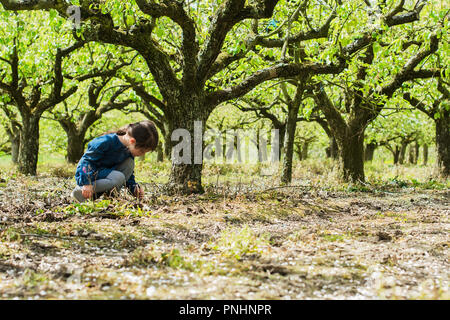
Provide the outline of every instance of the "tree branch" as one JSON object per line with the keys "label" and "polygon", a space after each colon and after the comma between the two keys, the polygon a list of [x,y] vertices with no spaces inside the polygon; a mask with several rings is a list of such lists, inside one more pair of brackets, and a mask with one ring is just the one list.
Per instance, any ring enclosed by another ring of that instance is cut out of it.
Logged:
{"label": "tree branch", "polygon": [[253,19],[266,18],[272,16],[274,8],[278,1],[279,0],[262,0],[252,6],[244,7],[246,2],[245,0],[226,0],[220,5],[212,19],[210,27],[207,33],[209,36],[205,42],[204,48],[199,52],[199,65],[197,74],[197,78],[201,84],[206,81],[210,68],[217,58],[221,50],[224,41],[228,33],[234,25],[243,20],[253,18]]}
{"label": "tree branch", "polygon": [[401,70],[397,73],[392,81],[386,85],[381,89],[381,93],[387,97],[390,98],[398,88],[402,86],[405,81],[412,80],[418,78],[427,78],[435,76],[440,76],[439,70],[423,70],[415,71],[414,69],[423,59],[437,51],[439,43],[439,41],[435,33],[430,37],[430,44],[429,48],[424,48],[408,60],[408,61]]}
{"label": "tree branch", "polygon": [[215,106],[225,101],[239,97],[244,95],[263,82],[273,79],[283,77],[291,77],[299,75],[305,75],[313,73],[316,74],[336,74],[342,71],[344,67],[344,64],[336,65],[331,64],[329,65],[304,63],[306,64],[292,64],[280,63],[280,64],[258,71],[237,85],[231,88],[213,92],[207,95],[207,103],[211,106]]}

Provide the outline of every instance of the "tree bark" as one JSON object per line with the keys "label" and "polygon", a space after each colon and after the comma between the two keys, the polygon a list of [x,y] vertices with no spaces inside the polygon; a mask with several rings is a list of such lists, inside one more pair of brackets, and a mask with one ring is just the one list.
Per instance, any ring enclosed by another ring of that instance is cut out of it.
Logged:
{"label": "tree bark", "polygon": [[20,132],[15,133],[11,132],[10,133],[8,129],[7,133],[11,144],[11,159],[14,164],[18,164],[18,160],[20,144]]}
{"label": "tree bark", "polygon": [[436,158],[437,165],[438,175],[442,177],[446,178],[450,176],[450,118],[450,112],[446,111],[440,118],[435,120],[436,129],[436,137],[437,159]]}
{"label": "tree bark", "polygon": [[156,152],[157,150],[157,162],[162,162],[164,159],[164,153],[163,148],[161,144],[158,144],[157,148]]}
{"label": "tree bark", "polygon": [[364,156],[364,160],[367,161],[373,161],[374,153],[377,147],[378,147],[377,143],[372,142],[368,144],[367,144],[365,149]]}
{"label": "tree bark", "polygon": [[164,148],[164,157],[169,160],[171,160],[172,152],[171,134],[172,134],[174,128],[177,128],[172,125],[171,124],[169,119],[167,122],[164,122]]}
{"label": "tree bark", "polygon": [[84,142],[85,134],[77,134],[73,132],[67,132],[68,143],[67,148],[67,152],[66,159],[68,163],[75,164],[80,160],[84,153]]}
{"label": "tree bark", "polygon": [[302,156],[301,155],[301,160],[306,160],[308,157],[309,142],[304,142],[302,146],[301,154]]}
{"label": "tree bark", "polygon": [[330,137],[329,153],[329,157],[333,159],[337,160],[339,156],[339,152],[338,145],[335,138],[334,137]]}
{"label": "tree bark", "polygon": [[429,152],[428,145],[429,144],[425,143],[423,145],[423,165],[426,166],[428,162],[428,157],[429,153],[427,152]]}
{"label": "tree bark", "polygon": [[[211,111],[203,105],[203,98],[201,94],[195,94],[192,90],[187,94],[181,95],[183,98],[174,110],[171,118],[174,130],[182,129],[187,130],[190,136],[188,143],[190,150],[183,150],[182,154],[185,156],[184,152],[188,152],[187,158],[188,164],[183,161],[179,161],[181,153],[176,154],[177,150],[173,150],[172,159],[172,167],[167,188],[169,192],[173,192],[186,194],[197,193],[203,193],[204,191],[202,184],[203,152],[203,136],[205,132],[206,123]],[[172,149],[182,141],[173,141],[170,139]],[[197,130],[195,130],[195,121],[202,126],[197,126]]]}
{"label": "tree bark", "polygon": [[402,165],[403,164],[404,164],[406,152],[407,147],[409,143],[410,142],[404,141],[402,141],[400,147],[399,154],[398,163]]}
{"label": "tree bark", "polygon": [[365,180],[364,167],[364,129],[364,125],[353,125],[346,128],[343,135],[338,135],[336,136],[339,152],[340,174],[344,181],[353,182],[360,182]]}
{"label": "tree bark", "polygon": [[39,149],[39,123],[40,115],[38,116],[35,115],[27,116],[22,115],[22,130],[20,136],[20,142],[18,160],[18,171],[23,174],[28,175],[36,175],[37,169],[37,165]]}
{"label": "tree bark", "polygon": [[284,146],[284,155],[282,165],[282,171],[281,182],[288,185],[292,180],[292,166],[294,146],[295,134],[297,122],[298,113],[300,104],[293,102],[289,107],[288,116],[285,135]]}

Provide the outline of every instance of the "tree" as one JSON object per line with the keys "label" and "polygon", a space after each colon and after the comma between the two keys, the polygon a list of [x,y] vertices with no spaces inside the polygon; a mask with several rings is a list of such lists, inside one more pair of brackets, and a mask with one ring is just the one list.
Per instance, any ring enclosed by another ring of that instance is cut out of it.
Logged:
{"label": "tree", "polygon": [[[393,27],[409,23],[418,19],[425,3],[417,2],[414,9],[400,14],[404,10],[402,1],[395,8],[387,12],[379,22],[383,31],[371,36],[367,41],[364,51],[360,53],[347,70],[334,79],[324,76],[321,83],[316,86],[315,97],[317,105],[326,117],[332,133],[338,145],[341,177],[346,181],[353,182],[364,181],[364,140],[366,127],[380,114],[385,104],[405,82],[420,78],[430,78],[434,76],[439,76],[439,70],[422,68],[421,63],[429,56],[437,52],[439,41],[437,34],[430,32],[429,41],[413,41],[415,36],[421,37],[412,29],[405,39],[400,38],[393,44],[386,41],[398,35],[398,30]],[[367,17],[375,22],[377,20],[373,12]],[[411,43],[407,48],[411,49],[405,51],[404,46]],[[419,49],[409,53],[419,45]],[[389,64],[391,68],[386,68]]]}
{"label": "tree", "polygon": [[[2,37],[3,46],[1,62],[8,66],[0,77],[0,89],[3,93],[7,93],[11,98],[10,104],[14,105],[20,117],[20,125],[15,116],[11,116],[11,126],[19,128],[20,136],[18,159],[18,169],[20,173],[35,175],[39,146],[39,120],[44,112],[53,108],[76,92],[77,88],[74,84],[68,89],[64,89],[64,79],[62,71],[64,59],[77,49],[84,45],[84,42],[77,42],[62,49],[47,42],[53,43],[52,34],[49,29],[46,37],[41,37],[40,41],[36,42],[37,27],[31,17],[18,16],[17,19],[10,17],[14,31],[8,34],[11,36]],[[31,49],[41,46],[45,42],[49,46],[43,56],[37,56]],[[42,59],[49,59],[52,64],[42,63]],[[11,24],[6,27],[11,29]],[[25,24],[27,18],[29,23]]]}
{"label": "tree", "polygon": [[450,176],[450,102],[450,95],[444,80],[438,79],[434,94],[428,97],[427,102],[422,101],[413,96],[410,92],[405,92],[402,97],[411,104],[411,105],[424,113],[434,121],[435,125],[437,156],[437,162],[438,174],[444,178]]}
{"label": "tree", "polygon": [[374,145],[378,147],[384,147],[392,153],[394,164],[403,164],[407,158],[407,149],[412,143],[417,142],[417,144],[413,144],[414,158],[412,163],[416,163],[417,158],[415,146],[430,139],[429,121],[419,112],[413,109],[399,97],[394,97],[386,105],[380,115],[374,121],[370,123],[366,131],[366,152],[369,145]]}
{"label": "tree", "polygon": [[[279,136],[280,138],[280,146],[285,146],[280,149],[280,159],[282,159],[281,172],[282,170],[281,181],[284,183],[290,183],[292,179],[292,172],[294,149],[302,148],[300,142],[296,139],[297,123],[304,121],[315,121],[319,122],[325,120],[316,114],[317,109],[313,110],[307,107],[302,103],[307,92],[306,83],[302,81],[293,83],[296,85],[293,89],[294,93],[294,99],[292,99],[287,87],[282,90],[284,94],[279,94],[271,103],[266,106],[260,98],[253,97],[247,98],[242,98],[234,104],[242,111],[254,112],[257,118],[262,119],[267,119],[271,121],[274,128],[280,130]],[[303,141],[304,155],[307,155],[307,146],[312,140],[304,138]],[[284,95],[285,99],[281,96]]]}
{"label": "tree", "polygon": [[[86,134],[89,128],[97,121],[101,118],[103,114],[114,109],[121,110],[135,102],[133,99],[124,99],[118,100],[131,86],[123,83],[115,78],[118,71],[124,67],[132,64],[135,57],[131,58],[129,62],[124,61],[125,57],[123,52],[108,52],[102,45],[98,45],[93,50],[89,45],[89,64],[94,71],[85,71],[86,74],[75,76],[65,75],[66,78],[77,81],[81,85],[82,81],[90,80],[89,86],[84,90],[86,94],[82,93],[71,97],[71,102],[63,101],[61,108],[55,109],[52,113],[52,118],[60,123],[67,135],[68,142],[66,158],[69,163],[75,163],[80,159],[84,152],[85,143],[91,138],[86,138]],[[112,55],[118,55],[120,61],[111,61]],[[79,61],[80,52],[77,56],[77,60]],[[103,60],[101,56],[107,56]]]}

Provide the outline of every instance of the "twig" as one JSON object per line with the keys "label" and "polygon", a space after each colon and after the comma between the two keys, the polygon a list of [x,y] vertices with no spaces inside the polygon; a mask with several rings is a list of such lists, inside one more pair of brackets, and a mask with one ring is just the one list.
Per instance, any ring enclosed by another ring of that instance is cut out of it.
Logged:
{"label": "twig", "polygon": [[261,193],[273,190],[287,188],[310,188],[310,187],[302,185],[291,185],[289,186],[279,186],[266,189],[262,191],[260,191]]}

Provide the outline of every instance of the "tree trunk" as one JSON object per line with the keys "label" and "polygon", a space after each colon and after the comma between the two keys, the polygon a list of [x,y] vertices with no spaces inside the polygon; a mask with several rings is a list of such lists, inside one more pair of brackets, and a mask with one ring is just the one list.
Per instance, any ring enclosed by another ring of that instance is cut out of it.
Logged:
{"label": "tree trunk", "polygon": [[417,162],[419,151],[419,147],[417,139],[414,144],[410,144],[408,158],[409,163],[412,164],[417,164]]}
{"label": "tree trunk", "polygon": [[18,171],[23,174],[28,175],[36,175],[39,149],[39,116],[26,116],[22,115],[22,130],[20,136],[20,141],[18,161]]}
{"label": "tree trunk", "polygon": [[[267,153],[265,149],[264,151],[262,150],[263,146],[261,145],[260,144],[260,140],[261,130],[262,129],[258,128],[256,134],[256,139],[255,143],[257,148],[258,156],[258,163],[262,163],[264,160],[264,155]],[[266,147],[264,144],[264,148]]]}
{"label": "tree trunk", "polygon": [[203,193],[204,191],[202,184],[203,150],[203,136],[205,132],[205,125],[210,113],[202,104],[203,99],[192,93],[181,96],[184,98],[174,110],[173,117],[173,127],[176,128],[173,134],[176,141],[170,139],[172,151],[172,166],[167,191],[172,192],[187,194],[196,193]]}
{"label": "tree trunk", "polygon": [[303,160],[302,144],[300,143],[296,143],[295,146],[296,148],[294,150],[298,158],[298,160]]}
{"label": "tree trunk", "polygon": [[336,136],[336,141],[338,145],[339,152],[340,174],[343,180],[347,182],[361,182],[365,180],[364,167],[364,129],[364,125],[348,126],[343,136]]}
{"label": "tree trunk", "polygon": [[18,164],[18,160],[20,145],[20,132],[16,133],[9,132],[6,134],[8,134],[11,145],[11,153],[12,161],[14,164]]}
{"label": "tree trunk", "polygon": [[171,135],[174,129],[177,128],[170,124],[165,122],[164,125],[164,157],[169,160],[171,160],[172,146],[171,139]]}
{"label": "tree trunk", "polygon": [[157,152],[157,162],[162,162],[164,159],[164,153],[162,145],[159,143],[156,150]]}
{"label": "tree trunk", "polygon": [[339,152],[337,143],[335,138],[334,137],[330,137],[330,143],[326,150],[326,154],[328,158],[337,159],[339,158]]}
{"label": "tree trunk", "polygon": [[[286,127],[287,123],[285,123],[281,126],[274,126],[274,130],[278,130],[279,135],[278,140],[279,138],[278,158],[280,162],[284,153],[284,143],[285,139]],[[272,137],[270,137],[270,141],[272,141]]]}
{"label": "tree trunk", "polygon": [[424,143],[423,148],[423,165],[426,166],[428,162],[428,151],[429,153],[428,144],[426,143]]}
{"label": "tree trunk", "polygon": [[284,148],[284,156],[282,164],[282,171],[281,182],[288,185],[292,180],[292,165],[294,146],[295,134],[297,122],[298,113],[300,105],[294,103],[289,106],[288,116],[285,135]]}
{"label": "tree trunk", "polygon": [[367,144],[365,149],[364,156],[364,160],[367,161],[373,161],[374,153],[377,147],[378,147],[377,143],[372,142],[368,144]]}
{"label": "tree trunk", "polygon": [[304,142],[302,148],[301,153],[302,157],[301,155],[301,160],[306,160],[308,157],[309,142]]}
{"label": "tree trunk", "polygon": [[416,139],[414,146],[414,164],[416,164],[417,165],[419,157],[420,147],[418,142]]}
{"label": "tree trunk", "polygon": [[404,141],[402,141],[400,148],[398,162],[399,164],[403,164],[405,159],[406,150],[409,143]]}
{"label": "tree trunk", "polygon": [[71,132],[67,132],[67,136],[68,140],[67,150],[66,161],[69,163],[75,164],[80,160],[84,153],[84,141],[85,135],[83,134]]}
{"label": "tree trunk", "polygon": [[400,150],[399,146],[395,146],[395,148],[393,152],[392,151],[393,155],[393,164],[396,165],[399,163],[400,154]]}
{"label": "tree trunk", "polygon": [[436,140],[437,156],[436,160],[437,164],[438,175],[445,178],[450,176],[450,112],[445,112],[440,118],[435,120],[436,130]]}

